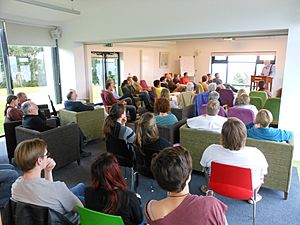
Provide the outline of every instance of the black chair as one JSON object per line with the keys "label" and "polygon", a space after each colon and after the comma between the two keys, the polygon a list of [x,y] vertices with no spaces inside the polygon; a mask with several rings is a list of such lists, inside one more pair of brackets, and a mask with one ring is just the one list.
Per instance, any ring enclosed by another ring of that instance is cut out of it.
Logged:
{"label": "black chair", "polygon": [[12,163],[12,158],[14,158],[14,152],[17,145],[15,129],[15,127],[22,125],[22,121],[11,121],[7,118],[5,116],[5,121],[3,125],[4,127],[5,136],[7,153],[8,157],[10,163]]}
{"label": "black chair", "polygon": [[35,205],[26,203],[20,202],[10,199],[6,205],[1,215],[3,225],[75,225],[69,221],[65,216],[49,208]]}
{"label": "black chair", "polygon": [[106,138],[106,150],[111,153],[115,155],[118,161],[119,165],[123,167],[127,167],[131,169],[131,190],[135,191],[136,192],[138,184],[138,173],[136,169],[136,157],[134,149],[134,147],[132,144],[128,144],[123,140],[114,137],[110,135],[110,136]]}

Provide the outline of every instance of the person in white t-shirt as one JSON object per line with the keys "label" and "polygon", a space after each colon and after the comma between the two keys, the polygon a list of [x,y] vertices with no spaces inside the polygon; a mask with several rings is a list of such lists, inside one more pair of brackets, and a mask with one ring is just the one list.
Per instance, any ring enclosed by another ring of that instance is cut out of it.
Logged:
{"label": "person in white t-shirt", "polygon": [[227,118],[217,115],[220,109],[220,103],[216,100],[210,100],[207,105],[206,108],[206,112],[207,114],[192,118],[187,120],[187,124],[190,128],[203,130],[212,131],[220,133],[223,125],[227,120]]}
{"label": "person in white t-shirt", "polygon": [[[260,187],[263,182],[264,177],[267,173],[268,164],[265,157],[262,152],[258,149],[254,147],[249,147],[245,146],[247,136],[247,132],[246,127],[242,121],[236,118],[228,118],[228,120],[224,123],[221,134],[221,141],[222,145],[214,144],[210,145],[204,152],[200,161],[201,166],[205,167],[206,177],[209,178],[211,164],[213,161],[216,162],[231,165],[247,168],[250,168],[252,173],[252,185],[254,190],[258,191]],[[204,192],[207,187],[204,184],[200,189]],[[261,195],[257,194],[257,201],[262,199]]]}

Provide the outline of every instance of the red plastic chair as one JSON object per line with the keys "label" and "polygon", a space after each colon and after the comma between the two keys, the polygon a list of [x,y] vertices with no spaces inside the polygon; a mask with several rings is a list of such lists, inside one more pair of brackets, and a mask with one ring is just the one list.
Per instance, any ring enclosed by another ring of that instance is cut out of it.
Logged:
{"label": "red plastic chair", "polygon": [[220,195],[235,199],[241,200],[245,200],[252,199],[253,201],[253,225],[255,224],[256,214],[256,191],[253,191],[252,184],[252,176],[250,168],[244,168],[236,166],[228,165],[215,162],[212,162],[211,167],[211,172],[209,184],[209,188]]}
{"label": "red plastic chair", "polygon": [[149,87],[148,86],[145,80],[140,80],[140,84],[143,89],[144,90],[148,90]]}

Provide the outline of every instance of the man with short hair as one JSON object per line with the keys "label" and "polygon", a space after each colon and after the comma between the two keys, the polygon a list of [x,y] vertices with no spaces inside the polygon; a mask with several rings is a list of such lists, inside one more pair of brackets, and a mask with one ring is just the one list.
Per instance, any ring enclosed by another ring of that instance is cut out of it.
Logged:
{"label": "man with short hair", "polygon": [[195,117],[187,120],[187,124],[190,128],[203,130],[212,131],[216,132],[221,133],[222,128],[223,124],[227,121],[227,118],[217,115],[220,109],[220,103],[216,100],[210,100],[207,105],[206,108],[206,114]]}
{"label": "man with short hair", "polygon": [[86,105],[82,103],[83,102],[77,100],[78,95],[77,94],[76,90],[72,89],[71,88],[67,95],[67,101],[64,102],[65,109],[71,111],[79,112],[86,111],[93,111],[94,109],[94,107],[92,106]]}
{"label": "man with short hair", "polygon": [[18,106],[20,109],[22,104],[23,103],[25,102],[28,101],[27,95],[23,92],[19,92],[17,95],[19,101]]}
{"label": "man with short hair", "polygon": [[[79,218],[76,212],[76,205],[83,206],[82,202],[78,199],[80,198],[84,201],[84,194],[85,184],[79,184],[70,190],[67,187],[64,182],[57,181],[53,181],[52,171],[56,164],[54,160],[50,158],[50,154],[47,149],[47,145],[45,141],[41,139],[31,139],[19,143],[15,151],[15,157],[16,163],[22,170],[24,174],[16,180],[12,187],[12,197],[14,200],[26,203],[50,208],[64,215],[72,222],[79,225]],[[41,172],[44,171],[44,178],[41,177]],[[77,197],[71,192],[78,193],[78,197]]]}

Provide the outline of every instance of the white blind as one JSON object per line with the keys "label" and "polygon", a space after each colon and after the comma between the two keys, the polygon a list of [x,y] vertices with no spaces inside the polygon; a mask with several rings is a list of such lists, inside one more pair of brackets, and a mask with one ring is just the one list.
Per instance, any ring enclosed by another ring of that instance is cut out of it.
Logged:
{"label": "white blind", "polygon": [[6,22],[6,27],[7,41],[9,45],[17,45],[38,46],[55,46],[55,42],[50,36],[49,32],[51,28],[41,27],[32,26],[19,24],[11,23]]}
{"label": "white blind", "polygon": [[243,55],[254,55],[258,56],[263,55],[276,55],[276,52],[274,51],[257,51],[253,52],[213,52],[212,51],[211,56],[226,56]]}

